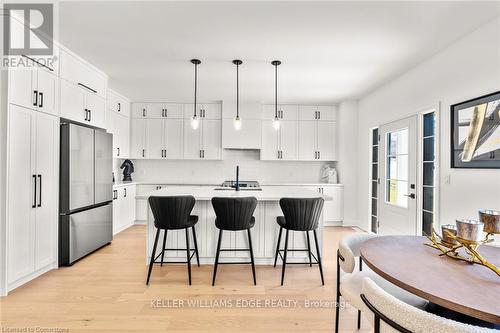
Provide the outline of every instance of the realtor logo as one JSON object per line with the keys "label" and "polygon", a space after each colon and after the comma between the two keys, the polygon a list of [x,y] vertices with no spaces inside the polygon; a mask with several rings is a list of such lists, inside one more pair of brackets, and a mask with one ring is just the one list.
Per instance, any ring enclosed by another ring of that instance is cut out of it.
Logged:
{"label": "realtor logo", "polygon": [[4,46],[4,56],[29,55],[53,55],[53,4],[42,3],[26,4],[11,3],[3,5],[4,13]]}

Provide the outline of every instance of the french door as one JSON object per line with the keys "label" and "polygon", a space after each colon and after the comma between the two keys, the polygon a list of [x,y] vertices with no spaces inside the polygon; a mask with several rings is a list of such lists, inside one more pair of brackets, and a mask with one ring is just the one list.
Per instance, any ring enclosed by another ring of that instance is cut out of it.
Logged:
{"label": "french door", "polygon": [[379,132],[380,136],[379,149],[379,170],[380,180],[378,197],[379,219],[379,234],[386,235],[417,235],[417,180],[418,160],[417,156],[418,134],[417,130],[418,116],[416,115],[380,126]]}

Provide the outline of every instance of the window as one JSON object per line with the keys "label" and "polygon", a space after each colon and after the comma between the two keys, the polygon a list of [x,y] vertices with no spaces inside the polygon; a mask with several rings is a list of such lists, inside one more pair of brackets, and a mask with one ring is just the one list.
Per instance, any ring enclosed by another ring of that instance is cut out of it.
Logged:
{"label": "window", "polygon": [[379,184],[378,165],[378,157],[379,139],[379,135],[378,128],[374,128],[371,132],[371,138],[372,136],[371,145],[371,179],[370,177],[371,185],[371,201],[371,231],[377,234],[378,230],[378,210],[377,212],[378,204],[378,188]]}
{"label": "window", "polygon": [[386,178],[387,180],[385,186],[387,187],[385,199],[387,203],[401,207],[406,208],[408,207],[408,154],[408,139],[409,131],[407,127],[399,130],[387,133],[386,138]]}
{"label": "window", "polygon": [[436,149],[436,125],[435,112],[430,112],[423,115],[423,126],[422,161],[422,209],[422,230],[424,234],[431,235],[433,227],[435,212],[436,188],[435,183],[436,179],[435,174],[436,170],[436,158],[435,153]]}

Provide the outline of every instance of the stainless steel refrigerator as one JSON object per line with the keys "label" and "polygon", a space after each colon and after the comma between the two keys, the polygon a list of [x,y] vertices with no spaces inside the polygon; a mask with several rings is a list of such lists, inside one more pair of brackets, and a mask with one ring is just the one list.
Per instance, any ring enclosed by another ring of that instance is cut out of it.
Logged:
{"label": "stainless steel refrigerator", "polygon": [[59,266],[72,264],[79,259],[112,241],[112,135],[100,130],[63,121],[61,125],[60,162],[60,195],[59,238]]}

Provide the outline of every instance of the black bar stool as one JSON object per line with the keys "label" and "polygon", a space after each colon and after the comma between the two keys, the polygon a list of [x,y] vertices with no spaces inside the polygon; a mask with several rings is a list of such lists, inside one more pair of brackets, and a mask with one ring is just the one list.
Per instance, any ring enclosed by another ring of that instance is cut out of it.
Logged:
{"label": "black bar stool", "polygon": [[[277,222],[280,227],[274,263],[275,268],[279,254],[283,262],[282,268],[281,285],[283,285],[285,272],[285,268],[287,264],[304,264],[299,262],[287,263],[287,251],[294,251],[296,252],[305,251],[309,253],[309,264],[311,268],[313,264],[318,264],[321,277],[322,285],[324,285],[323,270],[316,231],[324,202],[324,198],[283,198],[279,200],[284,216],[277,216]],[[288,236],[290,231],[305,231],[307,240],[307,249],[288,249]],[[309,231],[313,231],[315,241],[317,258],[311,251]],[[286,229],[284,250],[280,250],[280,242],[283,229]],[[311,257],[314,257],[315,261],[314,263]]]}
{"label": "black bar stool", "polygon": [[[253,216],[257,203],[257,199],[253,197],[229,198],[217,197],[212,198],[212,203],[216,216],[215,224],[219,231],[215,262],[214,266],[213,279],[212,285],[214,286],[216,278],[217,268],[219,264],[251,264],[253,276],[254,285],[256,285],[256,278],[255,267],[252,244],[250,229],[255,225],[255,219]],[[234,231],[240,231],[247,230],[249,245],[249,249],[220,249],[223,232],[223,230]],[[219,255],[221,251],[250,251],[251,262],[235,262],[219,263]]]}
{"label": "black bar stool", "polygon": [[[198,221],[198,216],[190,215],[195,203],[194,196],[168,196],[164,197],[152,196],[148,199],[154,218],[154,224],[157,229],[148,272],[147,281],[146,283],[148,286],[153,265],[161,255],[161,266],[165,263],[164,256],[165,251],[175,251],[185,250],[187,255],[187,262],[169,262],[172,263],[187,263],[188,271],[189,285],[191,285],[191,259],[195,254],[199,267],[199,257],[195,229],[195,225]],[[166,248],[167,230],[178,230],[185,229],[186,245],[186,249],[170,249]],[[163,245],[163,249],[160,254],[156,255],[157,246],[160,230],[164,230]],[[190,249],[188,228],[192,229],[194,245],[194,250]],[[190,251],[194,251],[193,255]]]}

